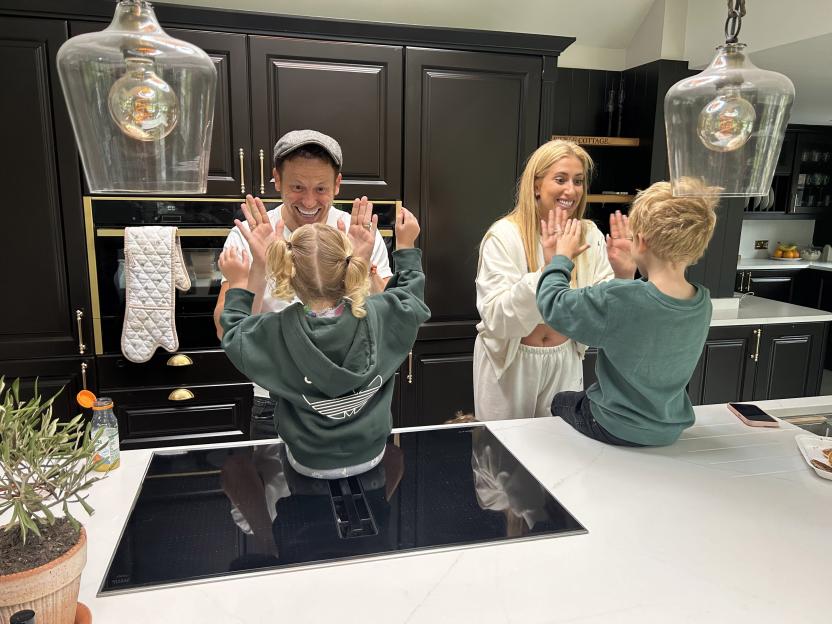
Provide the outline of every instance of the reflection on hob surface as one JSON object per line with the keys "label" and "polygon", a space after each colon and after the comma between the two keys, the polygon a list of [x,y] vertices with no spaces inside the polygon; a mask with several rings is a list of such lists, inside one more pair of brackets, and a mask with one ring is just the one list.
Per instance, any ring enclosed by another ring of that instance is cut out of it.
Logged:
{"label": "reflection on hob surface", "polygon": [[411,432],[390,436],[382,462],[369,472],[351,478],[328,481],[310,479],[295,472],[288,463],[283,443],[186,451],[156,451],[102,586],[102,593],[212,578],[264,569],[276,569],[407,551],[586,532],[582,526],[555,500],[484,425]]}

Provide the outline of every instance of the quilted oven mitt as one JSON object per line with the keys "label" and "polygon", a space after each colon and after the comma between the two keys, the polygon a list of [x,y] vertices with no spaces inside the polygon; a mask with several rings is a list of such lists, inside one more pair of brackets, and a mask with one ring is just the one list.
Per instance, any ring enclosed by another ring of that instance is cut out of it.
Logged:
{"label": "quilted oven mitt", "polygon": [[125,253],[126,307],[121,342],[122,352],[129,361],[140,363],[148,361],[159,346],[171,353],[178,349],[179,343],[175,325],[175,288],[186,292],[191,286],[190,279],[186,270],[176,228],[168,226],[125,227]]}

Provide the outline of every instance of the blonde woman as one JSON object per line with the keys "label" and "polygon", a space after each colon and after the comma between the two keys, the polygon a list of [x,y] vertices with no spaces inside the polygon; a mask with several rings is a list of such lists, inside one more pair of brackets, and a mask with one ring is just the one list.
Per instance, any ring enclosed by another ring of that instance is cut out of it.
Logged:
{"label": "blonde woman", "polygon": [[[589,246],[577,259],[571,287],[594,285],[618,277],[633,278],[634,266],[626,253],[617,253],[616,240],[611,238],[607,241],[592,221],[584,219],[587,200],[586,191],[593,164],[587,152],[575,143],[555,139],[538,148],[529,158],[519,181],[516,204],[512,211],[491,226],[481,242],[476,282],[477,307],[481,317],[474,349],[474,381],[475,413],[478,420],[491,420],[548,416],[554,395],[564,390],[583,390],[582,360],[586,347],[569,339],[545,324],[536,304],[536,289],[545,263],[541,242],[541,221],[547,219],[551,210],[579,220],[581,242]],[[621,227],[626,218],[618,214],[611,216],[611,227]],[[608,258],[608,249],[616,265],[615,272]]]}
{"label": "blonde woman", "polygon": [[[319,223],[304,225],[293,231],[288,241],[283,239],[265,216],[264,208],[257,206],[262,212],[254,219],[244,210],[252,227],[240,227],[254,256],[250,268],[246,252],[227,247],[220,256],[220,267],[229,284],[220,321],[224,331],[222,345],[233,364],[254,382],[267,389],[278,406],[277,432],[287,445],[287,457],[294,470],[308,477],[330,479],[360,474],[376,466],[382,459],[392,424],[390,408],[396,371],[411,349],[419,326],[431,316],[424,300],[424,279],[420,250],[413,246],[420,229],[415,217],[403,207],[396,223],[395,271],[384,292],[370,296],[369,265],[374,239],[365,219],[357,218],[348,232]],[[283,300],[300,299],[281,311],[252,316],[252,303],[263,271],[273,287],[271,296]]]}

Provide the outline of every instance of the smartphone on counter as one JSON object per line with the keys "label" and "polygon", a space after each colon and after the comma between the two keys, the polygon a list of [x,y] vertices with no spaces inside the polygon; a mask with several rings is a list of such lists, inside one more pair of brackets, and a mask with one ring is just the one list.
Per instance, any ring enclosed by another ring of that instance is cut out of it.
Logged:
{"label": "smartphone on counter", "polygon": [[779,427],[778,421],[754,404],[742,403],[728,403],[728,409],[732,412],[743,422],[748,426],[757,427]]}

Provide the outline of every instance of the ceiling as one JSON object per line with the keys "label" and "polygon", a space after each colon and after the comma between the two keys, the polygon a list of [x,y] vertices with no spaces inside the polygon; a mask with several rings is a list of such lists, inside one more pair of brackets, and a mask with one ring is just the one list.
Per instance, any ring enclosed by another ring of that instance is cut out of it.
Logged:
{"label": "ceiling", "polygon": [[[725,0],[545,0],[373,0],[305,0],[301,3],[284,0],[162,0],[166,3],[316,17],[572,36],[578,40],[564,54],[564,65],[605,69],[625,69],[637,48],[647,49],[650,56],[630,63],[636,65],[659,57],[690,60],[692,67],[702,68],[713,55],[714,46],[719,44],[727,8]],[[748,41],[751,58],[758,67],[778,71],[790,77],[797,89],[791,122],[832,125],[832,0],[800,0],[793,13],[782,0],[751,0],[740,38]]]}

